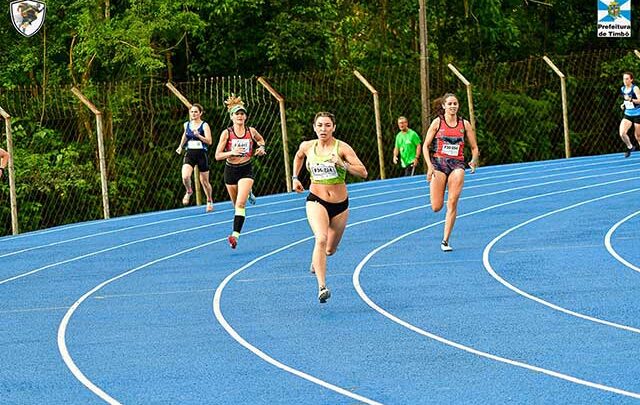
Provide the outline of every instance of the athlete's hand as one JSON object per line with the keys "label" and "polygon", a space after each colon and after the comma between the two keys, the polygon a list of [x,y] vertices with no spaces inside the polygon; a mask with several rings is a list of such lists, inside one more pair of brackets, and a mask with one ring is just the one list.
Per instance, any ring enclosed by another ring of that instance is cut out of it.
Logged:
{"label": "athlete's hand", "polygon": [[346,171],[347,167],[346,162],[339,157],[339,156],[334,153],[332,153],[329,161],[333,163],[337,166],[344,168]]}
{"label": "athlete's hand", "polygon": [[398,163],[398,158],[399,157],[395,156],[393,158],[393,163],[396,164]]}
{"label": "athlete's hand", "polygon": [[432,166],[428,166],[427,173],[427,181],[430,182],[435,178],[435,172]]}
{"label": "athlete's hand", "polygon": [[292,185],[295,192],[300,193],[304,191],[304,188],[302,184],[299,179],[294,179]]}
{"label": "athlete's hand", "polygon": [[623,110],[624,112],[625,108],[624,104],[623,102],[620,106],[621,110]]}
{"label": "athlete's hand", "polygon": [[265,147],[266,146],[259,146],[256,150],[256,156],[263,156],[267,154]]}
{"label": "athlete's hand", "polygon": [[478,164],[477,160],[473,159],[469,162],[470,172],[471,174],[475,173],[476,170],[478,166]]}
{"label": "athlete's hand", "polygon": [[174,151],[178,154],[181,154],[182,152],[182,147],[180,146]]}
{"label": "athlete's hand", "polygon": [[239,157],[244,155],[244,148],[240,146],[237,146],[231,150],[231,156]]}

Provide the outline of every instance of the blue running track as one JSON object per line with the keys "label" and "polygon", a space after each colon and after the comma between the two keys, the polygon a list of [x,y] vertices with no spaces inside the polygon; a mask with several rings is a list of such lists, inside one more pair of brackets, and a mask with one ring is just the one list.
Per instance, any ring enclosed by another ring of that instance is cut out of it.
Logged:
{"label": "blue running track", "polygon": [[479,168],[477,174],[468,174],[450,244],[454,252],[439,251],[445,212],[432,213],[424,176],[350,184],[350,219],[338,252],[328,260],[328,284],[333,294],[327,304],[318,304],[315,278],[308,272],[313,239],[305,217],[305,195],[296,193],[259,197],[257,205],[248,207],[247,220],[237,250],[231,250],[225,240],[232,226],[233,212],[229,202],[217,202],[214,213],[205,214],[203,206],[70,225],[0,239],[0,404],[170,403],[189,404],[481,404],[496,403],[611,404],[640,403],[640,158],[617,154]]}

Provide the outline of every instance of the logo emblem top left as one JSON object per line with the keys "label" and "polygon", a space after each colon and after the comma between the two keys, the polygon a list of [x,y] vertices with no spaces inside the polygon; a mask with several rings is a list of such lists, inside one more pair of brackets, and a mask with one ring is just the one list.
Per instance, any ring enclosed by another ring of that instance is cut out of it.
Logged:
{"label": "logo emblem top left", "polygon": [[44,23],[46,10],[46,5],[42,2],[34,0],[18,0],[10,3],[10,9],[11,19],[14,26],[19,33],[27,37],[32,36],[37,33]]}

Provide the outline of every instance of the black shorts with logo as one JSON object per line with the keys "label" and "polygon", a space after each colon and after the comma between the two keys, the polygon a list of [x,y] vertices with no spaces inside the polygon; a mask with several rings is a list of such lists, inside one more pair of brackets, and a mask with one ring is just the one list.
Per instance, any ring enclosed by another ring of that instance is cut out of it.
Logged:
{"label": "black shorts with logo", "polygon": [[203,149],[195,149],[191,150],[187,150],[182,163],[193,167],[197,165],[198,169],[202,172],[209,172],[209,162],[208,158],[207,151]]}
{"label": "black shorts with logo", "polygon": [[237,185],[240,179],[247,178],[254,179],[251,161],[248,161],[243,163],[235,165],[227,162],[225,163],[224,174],[224,180],[225,184],[232,185]]}

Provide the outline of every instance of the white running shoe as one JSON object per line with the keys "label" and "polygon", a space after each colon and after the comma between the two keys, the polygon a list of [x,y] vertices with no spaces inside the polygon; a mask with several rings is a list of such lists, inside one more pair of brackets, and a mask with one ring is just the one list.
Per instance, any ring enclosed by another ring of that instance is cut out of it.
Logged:
{"label": "white running shoe", "polygon": [[326,287],[322,287],[319,291],[318,298],[320,303],[326,303],[327,300],[331,297],[331,293],[329,289],[325,286]]}
{"label": "white running shoe", "polygon": [[190,192],[186,192],[184,196],[183,195],[182,204],[185,206],[189,205],[190,199],[193,193],[194,192],[188,193]]}
{"label": "white running shoe", "polygon": [[440,247],[443,252],[449,252],[453,250],[451,246],[449,246],[448,242],[444,240],[441,243]]}

